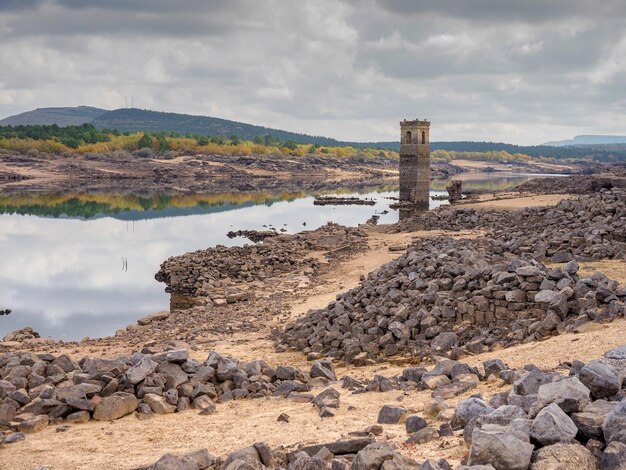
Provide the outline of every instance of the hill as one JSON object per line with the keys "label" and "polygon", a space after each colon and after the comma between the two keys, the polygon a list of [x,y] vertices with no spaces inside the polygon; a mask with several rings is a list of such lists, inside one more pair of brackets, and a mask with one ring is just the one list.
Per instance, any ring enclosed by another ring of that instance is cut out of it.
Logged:
{"label": "hill", "polygon": [[240,139],[251,140],[256,137],[270,135],[284,142],[291,140],[301,143],[334,146],[342,144],[335,139],[318,136],[314,136],[254,125],[213,117],[192,115],[127,108],[123,108],[104,113],[93,120],[92,124],[96,127],[102,129],[116,129],[122,132],[134,132],[138,131],[155,132],[163,131],[176,132],[184,135],[189,133],[212,136],[226,136],[237,135]]}
{"label": "hill", "polygon": [[106,112],[108,110],[86,106],[79,106],[77,107],[60,107],[40,108],[5,118],[0,121],[0,126],[37,125],[51,125],[55,124],[62,127],[89,123],[94,119]]}
{"label": "hill", "polygon": [[606,135],[578,135],[572,139],[557,141],[552,141],[544,143],[543,145],[550,146],[565,146],[588,145],[597,145],[620,144],[626,144],[626,136]]}

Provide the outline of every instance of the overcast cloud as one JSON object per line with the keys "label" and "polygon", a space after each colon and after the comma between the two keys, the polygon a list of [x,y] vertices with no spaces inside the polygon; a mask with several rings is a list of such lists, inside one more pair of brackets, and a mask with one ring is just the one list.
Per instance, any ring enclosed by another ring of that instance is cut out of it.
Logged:
{"label": "overcast cloud", "polygon": [[291,0],[0,0],[0,118],[37,107],[89,105],[112,109],[123,107],[126,96],[134,96],[135,107],[214,116],[307,133],[357,141],[394,140],[399,136],[398,121],[406,116],[431,119],[433,140],[487,140],[534,144],[585,133],[626,134],[626,3],[622,0],[524,0],[418,0]]}

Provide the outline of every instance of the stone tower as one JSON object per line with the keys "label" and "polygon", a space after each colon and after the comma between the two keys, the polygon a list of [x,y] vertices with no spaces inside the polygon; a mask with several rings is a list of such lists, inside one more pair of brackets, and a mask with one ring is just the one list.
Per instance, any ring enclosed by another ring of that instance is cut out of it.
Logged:
{"label": "stone tower", "polygon": [[400,122],[401,131],[400,150],[400,201],[414,204],[420,208],[428,209],[429,205],[430,161],[429,132],[430,122],[426,120],[405,120]]}

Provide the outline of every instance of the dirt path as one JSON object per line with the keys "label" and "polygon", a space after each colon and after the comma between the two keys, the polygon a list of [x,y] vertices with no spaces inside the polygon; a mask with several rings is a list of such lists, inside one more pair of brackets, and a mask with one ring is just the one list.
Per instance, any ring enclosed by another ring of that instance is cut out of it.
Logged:
{"label": "dirt path", "polygon": [[457,206],[465,208],[470,208],[488,210],[514,210],[523,209],[528,207],[547,206],[553,206],[566,199],[571,199],[577,197],[573,195],[557,194],[542,195],[524,196],[520,197],[518,193],[503,193],[494,198],[493,195],[488,194],[480,196],[476,202],[471,202],[456,204]]}

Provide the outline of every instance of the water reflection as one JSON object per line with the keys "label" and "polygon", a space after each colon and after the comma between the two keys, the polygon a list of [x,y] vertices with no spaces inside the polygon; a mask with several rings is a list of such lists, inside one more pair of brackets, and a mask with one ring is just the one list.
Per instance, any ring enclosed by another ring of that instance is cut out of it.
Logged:
{"label": "water reflection", "polygon": [[[230,230],[261,229],[268,225],[290,232],[316,228],[330,221],[350,225],[362,223],[375,214],[380,215],[379,223],[395,223],[399,212],[387,210],[398,195],[396,188],[377,187],[357,192],[345,190],[342,195],[374,198],[376,206],[314,206],[312,195],[304,193],[247,193],[188,195],[174,194],[146,197],[127,195],[32,195],[0,198],[0,309],[12,308],[12,315],[0,317],[0,337],[15,329],[30,325],[43,335],[67,340],[110,335],[141,317],[168,308],[169,300],[162,284],[156,282],[153,277],[161,262],[171,256],[220,244],[228,246],[245,244],[247,240],[239,238],[229,239],[225,234]],[[444,194],[436,182],[431,187],[431,194]],[[444,203],[432,200],[431,208]]]}

